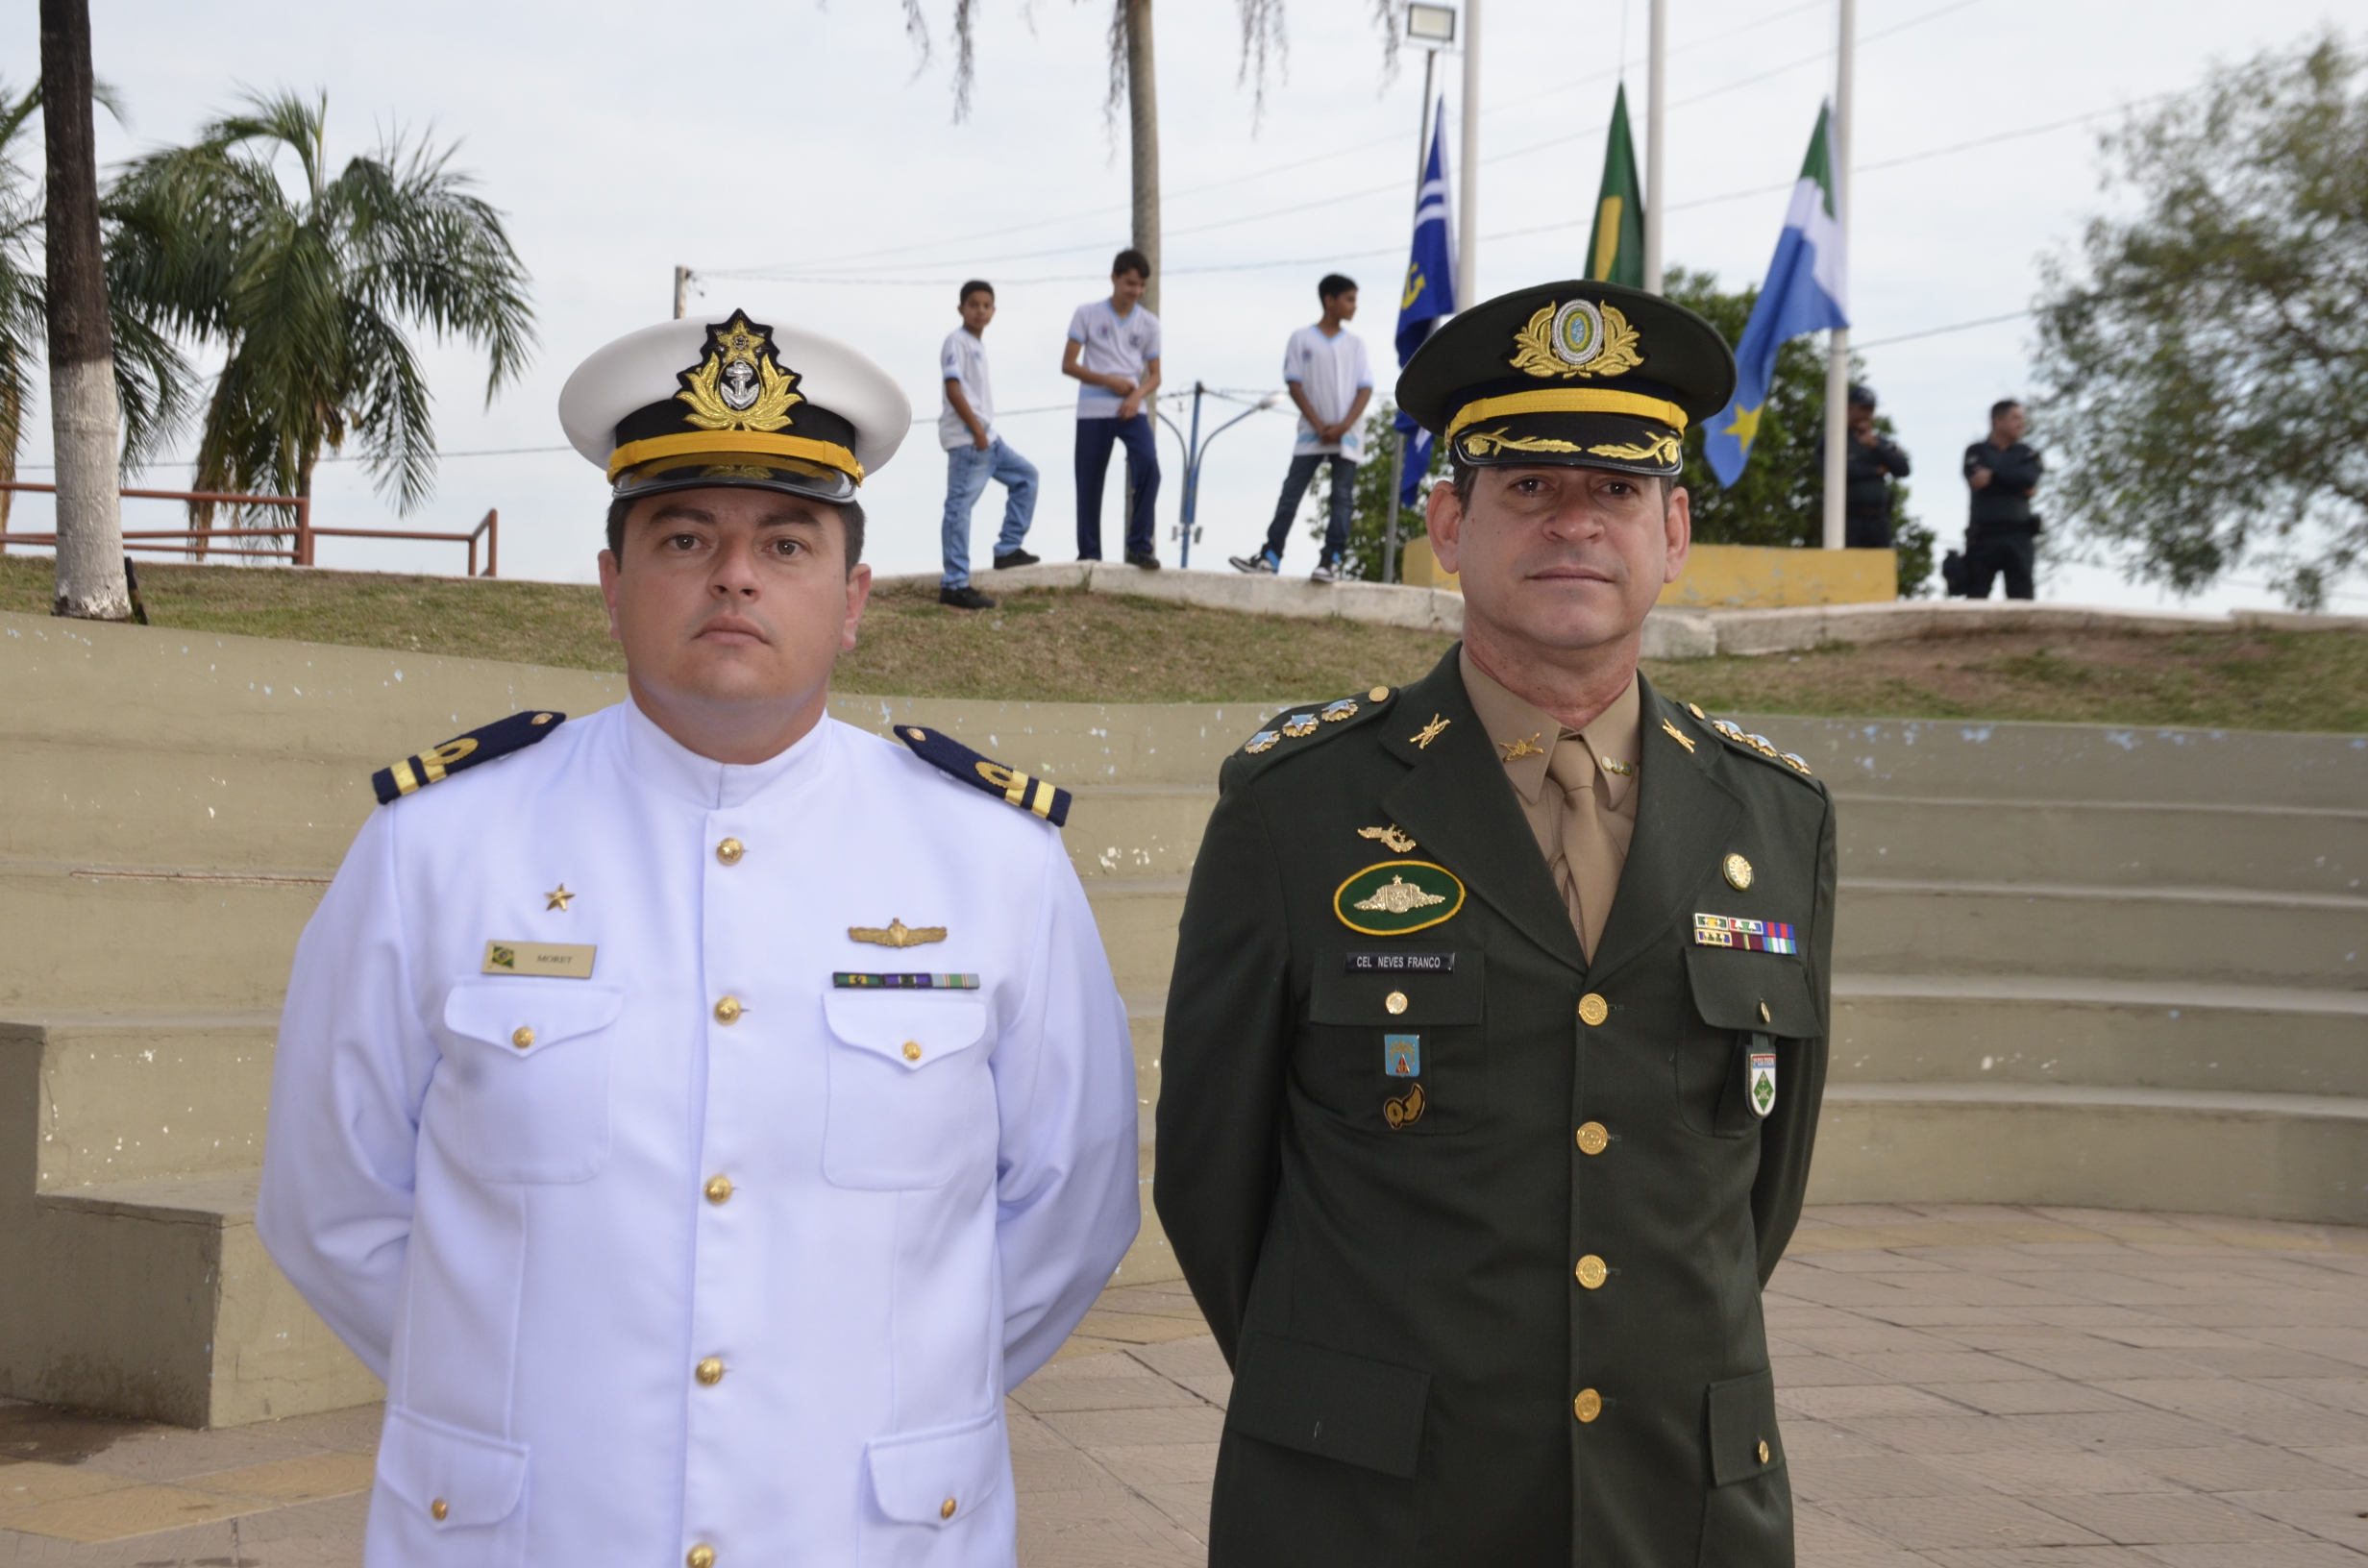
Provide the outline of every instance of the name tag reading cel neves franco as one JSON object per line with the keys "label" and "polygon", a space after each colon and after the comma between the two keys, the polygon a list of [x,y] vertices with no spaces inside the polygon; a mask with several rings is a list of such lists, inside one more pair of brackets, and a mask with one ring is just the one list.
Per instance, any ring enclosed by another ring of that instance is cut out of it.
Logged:
{"label": "name tag reading cel neves franco", "polygon": [[1368,973],[1432,973],[1443,974],[1454,972],[1456,954],[1452,951],[1387,951],[1383,952],[1349,952],[1344,955],[1344,972],[1351,974]]}
{"label": "name tag reading cel neves franco", "polygon": [[480,973],[490,975],[532,975],[560,978],[589,979],[593,973],[596,949],[595,944],[570,944],[488,941]]}

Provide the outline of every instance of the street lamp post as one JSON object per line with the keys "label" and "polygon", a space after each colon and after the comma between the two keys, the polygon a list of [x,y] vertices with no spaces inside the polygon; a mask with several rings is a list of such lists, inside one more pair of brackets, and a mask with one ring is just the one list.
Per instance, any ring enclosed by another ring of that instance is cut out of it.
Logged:
{"label": "street lamp post", "polygon": [[1281,400],[1281,393],[1270,393],[1233,418],[1210,431],[1205,440],[1200,433],[1202,397],[1212,395],[1202,382],[1195,381],[1192,392],[1193,409],[1189,438],[1164,412],[1158,416],[1186,449],[1180,521],[1175,534],[1180,543],[1179,569],[1189,569],[1189,551],[1198,533],[1196,519],[1197,493],[1201,468],[1208,449],[1218,435],[1253,415],[1274,407]]}

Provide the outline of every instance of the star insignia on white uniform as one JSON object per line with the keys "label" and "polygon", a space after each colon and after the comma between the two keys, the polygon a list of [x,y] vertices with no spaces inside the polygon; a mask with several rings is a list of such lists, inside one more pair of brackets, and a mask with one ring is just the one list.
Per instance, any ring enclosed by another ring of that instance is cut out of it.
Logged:
{"label": "star insignia on white uniform", "polygon": [[566,889],[562,881],[555,890],[546,893],[547,911],[567,911],[573,898],[578,895]]}

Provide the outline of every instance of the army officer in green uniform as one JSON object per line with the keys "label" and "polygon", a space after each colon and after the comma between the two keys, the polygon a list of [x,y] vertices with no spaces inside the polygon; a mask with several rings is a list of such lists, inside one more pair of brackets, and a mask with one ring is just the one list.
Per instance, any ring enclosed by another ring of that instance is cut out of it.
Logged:
{"label": "army officer in green uniform", "polygon": [[1399,404],[1448,446],[1454,477],[1428,500],[1429,537],[1465,593],[1465,641],[1421,680],[1285,713],[1231,757],[1192,880],[1166,1018],[1155,1195],[1159,1217],[1235,1376],[1215,1480],[1212,1568],[1558,1563],[1631,1568],[1792,1563],[1791,1509],[1760,1297],[1798,1218],[1826,1066],[1836,839],[1831,799],[1799,758],[1659,693],[1637,673],[1643,618],[1689,552],[1689,499],[1675,484],[1686,426],[1723,406],[1736,379],[1730,351],[1707,322],[1652,295],[1576,281],[1505,295],[1453,319],[1399,380]]}

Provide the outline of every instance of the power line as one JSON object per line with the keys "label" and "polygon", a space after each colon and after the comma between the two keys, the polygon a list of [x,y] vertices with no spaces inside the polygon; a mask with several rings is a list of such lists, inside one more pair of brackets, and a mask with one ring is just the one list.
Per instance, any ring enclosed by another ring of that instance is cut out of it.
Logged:
{"label": "power line", "polygon": [[2015,311],[1896,335],[1883,339],[1852,344],[1852,350],[1869,349],[1956,332],[2026,318],[2035,313],[2032,307]]}
{"label": "power line", "polygon": [[[932,240],[831,257],[807,264],[820,273],[854,262],[908,256],[915,251],[942,251],[947,244],[966,244],[1125,211],[1124,204],[1109,204],[1061,216],[979,233],[950,240]],[[1165,194],[1162,203],[1217,190],[1234,190],[1246,180],[1261,179],[1398,142],[1393,135]],[[1314,208],[1403,190],[1403,183],[1395,181],[1307,203],[1170,232],[1170,238],[1295,214]],[[1832,57],[1829,47],[1673,103],[1671,109],[1696,105]],[[1608,121],[1481,159],[1483,167],[1601,135],[1608,127]],[[1616,68],[1592,73],[1517,99],[1483,108],[1482,114],[1492,114],[1543,98],[1560,96],[1619,74]],[[698,276],[719,280],[810,281],[785,276],[801,266],[793,262],[745,268],[702,270]],[[1023,253],[967,259],[958,264],[970,268],[1104,248],[1106,239]],[[1669,53],[1684,53],[1823,5],[1826,0],[1809,0],[1711,38],[1699,38]],[[1863,44],[1887,37],[1984,0],[1952,0],[1944,5],[1860,38]]]}

